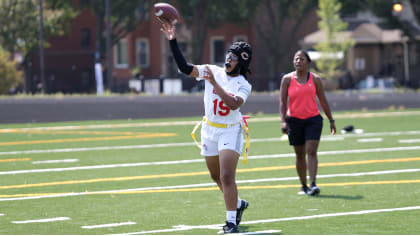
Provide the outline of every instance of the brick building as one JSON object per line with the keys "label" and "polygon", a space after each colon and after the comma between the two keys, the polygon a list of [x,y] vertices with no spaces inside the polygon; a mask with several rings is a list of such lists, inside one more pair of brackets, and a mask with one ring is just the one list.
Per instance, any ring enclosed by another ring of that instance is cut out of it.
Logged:
{"label": "brick building", "polygon": [[[70,31],[64,36],[48,39],[49,47],[45,49],[45,78],[47,85],[47,91],[51,93],[59,92],[68,93],[94,93],[96,89],[95,75],[94,71],[96,32],[96,19],[94,13],[89,10],[84,10],[74,19]],[[129,80],[134,77],[134,71],[140,72],[140,76],[145,79],[154,78],[182,78],[183,90],[191,91],[197,83],[183,75],[178,73],[166,40],[160,30],[160,24],[153,15],[152,9],[150,6],[148,17],[137,28],[112,47],[112,76],[113,86],[112,91],[123,92],[128,91]],[[270,51],[264,48],[265,42],[257,36],[256,27],[269,27],[269,25],[255,25],[256,20],[251,20],[248,24],[241,26],[230,24],[225,24],[215,28],[209,28],[203,50],[202,64],[223,64],[226,49],[235,41],[240,40],[248,41],[253,47],[253,61],[251,65],[252,74],[249,78],[254,90],[267,90],[278,89],[278,79],[281,75],[269,76],[265,61]],[[294,51],[299,49],[298,40],[292,40],[292,44],[283,45],[286,38],[274,39],[279,42],[279,46],[287,49],[283,61],[276,62],[283,72],[289,71]],[[191,49],[191,30],[184,24],[178,24],[177,40],[186,57],[190,59]],[[317,17],[314,10],[296,32],[296,37],[300,38],[316,30]],[[40,83],[39,55],[34,55],[32,65],[32,90],[36,90]],[[282,34],[287,35],[293,29],[285,28]],[[271,87],[270,83],[275,79],[277,84]],[[104,77],[105,87],[108,88],[107,81]],[[257,19],[262,14],[257,14]]]}

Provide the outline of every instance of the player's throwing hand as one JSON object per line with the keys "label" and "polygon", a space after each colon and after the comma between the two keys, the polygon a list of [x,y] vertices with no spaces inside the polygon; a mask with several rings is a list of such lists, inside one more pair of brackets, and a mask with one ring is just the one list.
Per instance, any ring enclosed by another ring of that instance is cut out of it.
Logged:
{"label": "player's throwing hand", "polygon": [[175,30],[176,28],[174,24],[171,24],[167,22],[165,22],[162,24],[162,28],[160,30],[164,33],[165,37],[169,40],[175,39],[176,38],[176,34]]}

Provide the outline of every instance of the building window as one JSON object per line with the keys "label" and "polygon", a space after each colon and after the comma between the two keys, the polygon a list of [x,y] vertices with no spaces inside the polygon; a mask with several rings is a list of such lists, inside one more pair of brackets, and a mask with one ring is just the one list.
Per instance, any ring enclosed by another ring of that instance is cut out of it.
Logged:
{"label": "building window", "polygon": [[138,39],[136,43],[136,62],[138,66],[143,67],[148,67],[149,65],[149,58],[150,52],[149,47],[149,43],[148,39]]}
{"label": "building window", "polygon": [[355,70],[360,71],[366,70],[365,69],[365,59],[363,58],[356,58],[355,61]]}
{"label": "building window", "polygon": [[84,28],[82,29],[81,30],[81,47],[85,49],[88,48],[90,48],[91,44],[91,32],[89,28]]}
{"label": "building window", "polygon": [[214,64],[223,64],[225,61],[225,52],[226,54],[224,39],[222,38],[213,38],[211,41],[210,50],[211,48],[211,63]]}
{"label": "building window", "polygon": [[412,66],[416,66],[418,63],[418,58],[420,55],[420,54],[417,54],[420,50],[419,51],[416,44],[409,44],[408,57],[409,55],[409,65]]}
{"label": "building window", "polygon": [[121,39],[116,45],[114,48],[114,55],[115,59],[114,61],[115,67],[120,68],[128,68],[128,55],[127,40],[125,39]]}

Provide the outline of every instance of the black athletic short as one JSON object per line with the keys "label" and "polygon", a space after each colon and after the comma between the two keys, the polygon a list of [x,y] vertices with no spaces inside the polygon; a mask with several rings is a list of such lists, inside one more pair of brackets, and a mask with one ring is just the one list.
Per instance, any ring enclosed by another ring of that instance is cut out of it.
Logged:
{"label": "black athletic short", "polygon": [[300,119],[292,117],[287,116],[286,119],[289,129],[288,133],[289,141],[289,145],[304,145],[306,140],[320,140],[323,124],[323,119],[321,115],[318,115],[307,119]]}

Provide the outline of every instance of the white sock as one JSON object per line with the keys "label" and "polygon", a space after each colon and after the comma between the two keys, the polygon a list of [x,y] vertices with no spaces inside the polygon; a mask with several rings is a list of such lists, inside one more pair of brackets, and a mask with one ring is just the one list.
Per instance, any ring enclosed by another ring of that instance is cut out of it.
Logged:
{"label": "white sock", "polygon": [[236,218],[237,212],[236,210],[234,211],[226,211],[227,222],[228,222],[232,223],[236,225]]}
{"label": "white sock", "polygon": [[237,205],[237,209],[239,209],[241,206],[241,199],[238,195]]}

